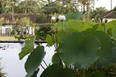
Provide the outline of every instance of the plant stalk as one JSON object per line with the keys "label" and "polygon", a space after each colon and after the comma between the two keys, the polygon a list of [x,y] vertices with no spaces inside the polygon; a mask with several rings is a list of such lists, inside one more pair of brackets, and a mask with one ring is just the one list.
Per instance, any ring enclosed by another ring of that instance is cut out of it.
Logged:
{"label": "plant stalk", "polygon": [[83,77],[85,77],[85,69],[83,67]]}
{"label": "plant stalk", "polygon": [[40,64],[43,69],[45,70],[44,66],[41,64]]}
{"label": "plant stalk", "polygon": [[[56,32],[55,35],[55,39],[53,35],[52,34],[52,39],[55,44],[54,45],[55,49],[59,48],[58,47],[57,38]],[[60,54],[58,50],[57,51],[59,62],[59,66],[60,64],[63,69],[63,64],[60,58]],[[53,30],[53,22],[52,24],[52,32]]]}
{"label": "plant stalk", "polygon": [[48,68],[48,66],[47,64],[44,59],[43,61]]}

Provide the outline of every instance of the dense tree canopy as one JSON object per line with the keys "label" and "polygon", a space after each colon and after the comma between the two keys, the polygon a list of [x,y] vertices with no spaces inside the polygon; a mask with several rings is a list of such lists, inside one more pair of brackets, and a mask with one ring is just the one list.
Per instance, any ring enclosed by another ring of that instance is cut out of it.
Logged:
{"label": "dense tree canopy", "polygon": [[[37,4],[37,1],[33,1],[33,0],[28,1],[26,4],[23,0],[21,3],[19,3],[19,6],[17,8],[14,8],[17,9],[16,11],[16,13],[28,13],[28,14],[33,14],[34,13],[34,14],[37,14],[39,9],[39,5]],[[18,8],[18,9],[17,8]]]}
{"label": "dense tree canopy", "polygon": [[[93,10],[94,5],[96,0],[55,0],[57,1],[49,0],[23,0],[25,1],[17,0],[3,0],[5,1],[0,0],[1,5],[0,6],[0,13],[11,14],[17,13],[20,14],[38,14],[40,17],[37,19],[41,20],[40,19],[43,21],[48,21],[51,15],[52,16],[62,14],[70,13],[74,13],[78,11],[81,11],[84,13],[83,18],[83,20],[87,20],[89,19],[98,16],[95,14],[100,14],[104,12],[103,10],[103,12],[99,9]],[[44,16],[45,20],[43,19],[41,19],[41,18],[41,17],[43,18]],[[99,12],[99,13],[96,12],[100,11]],[[81,6],[81,10],[80,9]]]}
{"label": "dense tree canopy", "polygon": [[67,7],[69,6],[65,7],[58,1],[55,2],[51,2],[51,3],[46,5],[43,7],[42,7],[40,12],[44,12],[46,14],[52,14],[56,13],[61,14],[65,14],[69,12],[76,12],[76,10],[72,7],[74,6]]}
{"label": "dense tree canopy", "polygon": [[113,13],[116,14],[116,8],[115,6],[114,11]]}

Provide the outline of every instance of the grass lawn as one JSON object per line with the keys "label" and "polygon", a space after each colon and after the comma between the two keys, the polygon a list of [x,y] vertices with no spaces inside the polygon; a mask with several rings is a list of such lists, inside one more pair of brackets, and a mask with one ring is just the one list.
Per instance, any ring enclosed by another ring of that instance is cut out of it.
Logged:
{"label": "grass lawn", "polygon": [[16,37],[12,36],[0,36],[0,40],[2,41],[13,40],[18,40],[14,38]]}

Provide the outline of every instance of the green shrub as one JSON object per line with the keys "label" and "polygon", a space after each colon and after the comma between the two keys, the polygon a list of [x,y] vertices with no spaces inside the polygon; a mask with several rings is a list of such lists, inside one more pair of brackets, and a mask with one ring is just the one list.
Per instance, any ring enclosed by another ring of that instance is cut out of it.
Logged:
{"label": "green shrub", "polygon": [[50,30],[51,32],[51,27],[49,26],[44,26],[40,27],[41,28],[37,31],[36,32],[36,40],[40,40],[38,39],[42,40],[45,40],[48,34],[51,34]]}

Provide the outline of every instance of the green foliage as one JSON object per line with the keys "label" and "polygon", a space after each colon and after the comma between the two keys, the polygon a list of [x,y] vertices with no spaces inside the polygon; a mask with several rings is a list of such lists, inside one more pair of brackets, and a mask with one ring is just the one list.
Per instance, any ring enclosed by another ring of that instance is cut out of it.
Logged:
{"label": "green foliage", "polygon": [[37,77],[38,71],[39,73],[39,67],[33,74],[31,77]]}
{"label": "green foliage", "polygon": [[83,12],[82,14],[82,12],[79,12],[75,13],[69,13],[65,15],[66,19],[67,22],[69,19],[74,19],[78,21],[81,21],[82,19]]}
{"label": "green foliage", "polygon": [[[80,69],[85,68],[87,68],[91,66],[99,57],[100,51],[99,51],[101,47],[100,48],[100,43],[97,37],[92,34],[85,36],[81,33],[79,32],[75,32],[77,33],[73,33],[68,36],[64,39],[60,45],[60,54],[61,58],[64,62],[64,64],[65,62],[67,66],[68,64],[68,66],[72,64],[76,66],[76,67]],[[72,39],[74,40],[69,40]],[[91,57],[93,58],[90,58]]]}
{"label": "green foliage", "polygon": [[110,56],[112,52],[112,48],[113,46],[111,38],[105,33],[101,31],[95,31],[93,34],[97,36],[101,43],[101,52],[99,60],[101,60],[101,61],[106,59]]}
{"label": "green foliage", "polygon": [[52,63],[54,64],[59,62],[58,55],[59,54],[55,53],[52,58]]}
{"label": "green foliage", "polygon": [[69,69],[70,68],[66,68],[62,69],[58,64],[54,64],[52,65],[45,70],[41,75],[40,77],[49,77],[47,76],[52,77],[76,77],[76,75],[73,70]]}
{"label": "green foliage", "polygon": [[114,10],[113,12],[116,16],[116,7],[114,7]]}
{"label": "green foliage", "polygon": [[51,26],[44,26],[40,27],[41,28],[37,31],[36,32],[36,36],[37,34],[36,39],[37,40],[45,40],[48,34],[52,35],[50,34],[52,33],[51,30]]}
{"label": "green foliage", "polygon": [[28,54],[34,49],[35,37],[36,36],[34,36],[29,39],[31,40],[26,41],[26,42],[25,46],[24,46],[19,54],[19,59],[22,60],[23,58],[24,57]]}
{"label": "green foliage", "polygon": [[[107,23],[103,25],[100,23],[96,23],[89,20],[84,22],[75,20],[76,18],[74,19],[70,18],[71,16],[69,15],[69,20],[65,22],[64,21],[60,21],[53,26],[52,27],[52,31],[53,33],[47,35],[46,39],[47,43],[49,46],[53,46],[54,44],[55,49],[55,53],[52,58],[52,63],[54,64],[47,66],[46,70],[43,66],[44,70],[45,69],[40,76],[41,77],[49,77],[47,76],[54,77],[108,77],[106,76],[110,74],[109,73],[113,75],[116,73],[115,71],[111,72],[110,71],[109,66],[115,64],[116,62],[115,58],[116,58],[116,44],[115,40],[116,24],[115,20]],[[34,39],[36,38],[32,37],[25,45],[25,46],[19,54],[19,58],[21,59],[28,54],[31,53],[29,56],[25,65],[25,68],[28,74],[27,73],[27,77],[32,75],[33,74],[36,76],[40,64],[45,54],[44,52],[45,51],[40,49],[44,47],[40,45],[38,47],[34,49]],[[76,15],[72,14],[70,15],[74,16]],[[116,68],[115,66],[110,67],[112,68],[114,67]],[[38,59],[38,62],[35,62],[35,60],[37,61]],[[106,68],[101,68],[104,67]]]}
{"label": "green foliage", "polygon": [[15,13],[21,13],[26,14],[24,13],[29,14],[38,14],[39,11],[41,7],[41,4],[37,4],[40,2],[33,0],[28,0],[27,2],[23,1],[22,1],[17,4],[19,5],[14,7]]}
{"label": "green foliage", "polygon": [[48,42],[46,43],[50,46],[52,46],[54,44],[51,36],[49,35],[47,35],[46,39]]}
{"label": "green foliage", "polygon": [[47,4],[43,7],[41,8],[40,12],[44,13],[43,12],[46,14],[52,14],[56,13],[60,14],[64,14],[72,12],[76,12],[74,11],[78,12],[73,8],[73,6],[69,4],[69,7],[68,4],[67,5],[66,3],[67,7],[63,7],[65,6],[59,2],[61,1],[54,1],[56,2],[52,2],[48,4]]}
{"label": "green foliage", "polygon": [[41,63],[45,55],[44,48],[43,46],[37,46],[31,53],[28,57],[27,62],[26,60],[25,67],[26,71],[28,74],[27,73],[26,77],[30,77],[33,73],[35,70],[36,72],[36,70]]}
{"label": "green foliage", "polygon": [[[2,73],[2,69],[3,69],[1,66],[1,62],[0,65],[0,77],[5,77],[5,73]],[[1,57],[0,60],[2,59]]]}
{"label": "green foliage", "polygon": [[109,57],[108,59],[101,61],[103,62],[96,63],[96,66],[99,67],[106,67],[111,65],[115,63],[116,63],[116,59],[115,61],[116,55],[115,57],[116,51],[115,52],[116,48],[116,47],[115,45],[112,49],[112,53]]}
{"label": "green foliage", "polygon": [[19,41],[22,40],[29,40],[30,36],[22,35],[18,36],[14,35],[15,39],[18,39]]}
{"label": "green foliage", "polygon": [[107,33],[108,34],[115,40],[116,40],[116,34],[115,36],[116,30],[116,20],[112,20],[114,21],[107,22],[105,25],[105,30]]}
{"label": "green foliage", "polygon": [[19,23],[23,26],[27,26],[31,24],[31,22],[29,18],[25,17],[24,17],[20,19]]}
{"label": "green foliage", "polygon": [[102,73],[100,72],[95,72],[91,74],[89,74],[85,77],[104,77]]}

